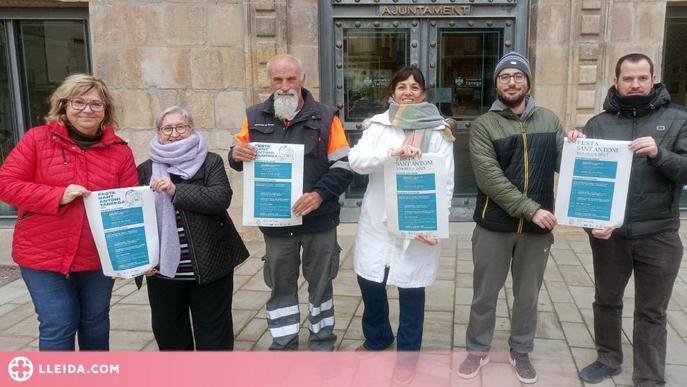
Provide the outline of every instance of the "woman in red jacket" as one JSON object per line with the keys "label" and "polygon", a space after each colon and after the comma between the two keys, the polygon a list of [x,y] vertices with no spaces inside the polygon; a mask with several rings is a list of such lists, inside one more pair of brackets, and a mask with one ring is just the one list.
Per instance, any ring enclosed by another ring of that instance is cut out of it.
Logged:
{"label": "woman in red jacket", "polygon": [[80,350],[109,350],[109,306],[114,280],[103,275],[94,241],[88,223],[82,198],[97,190],[134,186],[138,184],[133,154],[127,143],[114,134],[115,108],[107,86],[98,78],[83,73],[68,76],[50,98],[51,107],[45,125],[32,128],[23,137],[0,168],[0,200],[18,208],[19,212],[14,232],[12,255],[20,270],[32,298],[39,322],[39,350],[74,350],[76,332]]}

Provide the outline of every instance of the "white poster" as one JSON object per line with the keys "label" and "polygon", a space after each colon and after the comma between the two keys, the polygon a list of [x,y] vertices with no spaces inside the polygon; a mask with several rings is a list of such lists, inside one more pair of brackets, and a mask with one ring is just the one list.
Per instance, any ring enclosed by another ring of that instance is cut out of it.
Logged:
{"label": "white poster", "polygon": [[299,144],[261,143],[250,143],[257,148],[257,156],[254,161],[244,162],[243,185],[244,189],[243,202],[243,225],[250,226],[276,227],[296,225],[302,225],[302,217],[293,215],[292,206],[303,194],[304,145]]}
{"label": "white poster", "polygon": [[131,278],[140,275],[156,266],[159,261],[159,243],[155,207],[154,194],[149,186],[141,186],[92,192],[84,201],[90,227],[99,255],[104,275],[112,277]]}
{"label": "white poster", "polygon": [[423,235],[437,239],[445,239],[449,237],[448,228],[448,206],[446,194],[446,178],[445,163],[443,155],[434,153],[423,154],[420,159],[400,158],[392,158],[387,160],[384,165],[385,192],[387,225],[390,231],[407,239],[411,239],[418,235]]}
{"label": "white poster", "polygon": [[577,139],[575,143],[565,142],[563,149],[555,208],[555,216],[560,224],[599,229],[609,226],[619,227],[623,224],[628,188],[633,156],[628,147],[629,141],[620,141],[589,139]]}

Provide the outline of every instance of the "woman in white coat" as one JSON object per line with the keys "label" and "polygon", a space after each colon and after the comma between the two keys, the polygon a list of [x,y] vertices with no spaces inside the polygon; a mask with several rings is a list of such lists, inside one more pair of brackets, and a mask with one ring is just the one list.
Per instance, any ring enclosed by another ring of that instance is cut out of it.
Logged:
{"label": "woman in white coat", "polygon": [[396,346],[398,351],[420,351],[422,341],[425,297],[425,287],[433,283],[436,277],[440,252],[440,244],[437,240],[422,236],[406,242],[401,238],[389,232],[386,226],[386,217],[384,193],[384,161],[390,158],[401,157],[420,157],[422,153],[440,153],[444,156],[447,179],[444,190],[450,204],[453,192],[454,180],[453,137],[449,126],[440,114],[435,105],[424,102],[426,96],[425,81],[421,72],[416,66],[405,66],[394,75],[390,87],[389,110],[365,121],[363,136],[349,152],[350,167],[357,173],[369,176],[369,182],[363,200],[356,238],[354,257],[354,267],[365,305],[362,322],[365,341],[357,350],[362,351],[374,351],[383,350],[393,345],[394,337],[389,320],[389,311],[386,285],[395,285],[399,292],[400,312]]}

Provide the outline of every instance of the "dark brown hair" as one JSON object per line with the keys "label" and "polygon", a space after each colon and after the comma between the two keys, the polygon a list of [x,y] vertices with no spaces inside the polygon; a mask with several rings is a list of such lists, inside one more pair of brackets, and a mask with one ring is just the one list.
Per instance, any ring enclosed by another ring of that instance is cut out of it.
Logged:
{"label": "dark brown hair", "polygon": [[393,96],[394,91],[396,86],[401,82],[407,80],[411,75],[419,85],[424,93],[426,90],[425,79],[420,69],[416,65],[412,64],[412,65],[405,66],[396,72],[392,78],[390,83],[389,90],[390,95]]}
{"label": "dark brown hair", "polygon": [[637,63],[641,61],[641,60],[645,60],[649,63],[650,67],[650,72],[653,77],[654,73],[654,64],[652,60],[646,55],[641,53],[631,53],[621,57],[616,63],[615,72],[615,76],[617,80],[620,76],[621,68],[622,64],[626,61],[633,63]]}

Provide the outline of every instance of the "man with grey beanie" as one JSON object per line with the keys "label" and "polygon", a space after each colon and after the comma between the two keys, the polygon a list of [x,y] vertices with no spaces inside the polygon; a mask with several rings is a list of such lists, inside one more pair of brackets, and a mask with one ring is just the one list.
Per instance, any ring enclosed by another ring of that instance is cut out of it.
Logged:
{"label": "man with grey beanie", "polygon": [[565,134],[560,121],[550,110],[535,105],[530,93],[532,76],[528,60],[514,51],[504,55],[495,67],[494,76],[498,97],[489,110],[473,122],[470,137],[470,158],[478,188],[477,203],[473,218],[476,223],[472,238],[474,271],[473,278],[473,297],[466,337],[467,357],[459,367],[458,376],[467,379],[475,377],[481,368],[489,362],[489,352],[494,331],[498,295],[503,287],[510,269],[513,281],[513,306],[512,311],[509,360],[514,367],[516,376],[522,383],[534,383],[538,379],[528,354],[532,351],[537,322],[538,297],[553,238],[551,232],[557,223],[553,214],[554,200],[554,173],[558,170]]}

